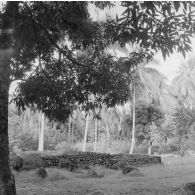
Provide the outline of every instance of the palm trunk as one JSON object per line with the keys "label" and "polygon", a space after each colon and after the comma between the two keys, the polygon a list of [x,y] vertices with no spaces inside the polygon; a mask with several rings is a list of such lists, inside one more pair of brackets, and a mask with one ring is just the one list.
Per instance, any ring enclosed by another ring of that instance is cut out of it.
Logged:
{"label": "palm trunk", "polygon": [[15,181],[10,169],[9,162],[9,152],[8,129],[8,97],[10,81],[10,65],[9,67],[10,62],[10,58],[12,53],[12,49],[10,48],[12,44],[12,39],[11,34],[5,32],[13,28],[13,22],[15,18],[15,14],[18,6],[18,2],[7,2],[6,7],[4,14],[3,21],[2,19],[1,32],[6,31],[0,34],[0,195],[16,195]]}
{"label": "palm trunk", "polygon": [[82,151],[85,152],[86,150],[87,136],[88,132],[89,118],[89,113],[87,113],[86,120],[85,128],[84,137],[83,146]]}
{"label": "palm trunk", "polygon": [[68,129],[68,142],[70,145],[71,141],[71,116],[69,116]]}
{"label": "palm trunk", "polygon": [[118,141],[120,139],[121,131],[122,117],[122,115],[119,120],[118,133]]}
{"label": "palm trunk", "polygon": [[40,115],[40,125],[39,138],[39,142],[38,151],[42,152],[43,150],[44,152],[44,126],[45,126],[44,122],[45,118],[44,113],[41,112]]}
{"label": "palm trunk", "polygon": [[194,102],[190,101],[190,108],[192,111],[193,107],[193,103]]}
{"label": "palm trunk", "polygon": [[97,130],[98,126],[98,123],[97,125],[98,121],[96,117],[95,119],[95,134],[94,147],[94,152],[98,151],[97,150],[97,134],[98,128]]}
{"label": "palm trunk", "polygon": [[129,154],[133,154],[133,151],[135,143],[135,83],[134,85],[133,88],[134,86],[133,91],[133,120],[132,131],[132,135],[131,146]]}
{"label": "palm trunk", "polygon": [[72,127],[71,131],[72,129],[72,137],[71,142],[73,145],[74,139],[74,128]]}
{"label": "palm trunk", "polygon": [[108,122],[106,122],[106,130],[108,142],[109,146],[111,143],[111,138],[109,128]]}
{"label": "palm trunk", "polygon": [[148,155],[151,155],[152,143],[152,141],[149,141],[149,142]]}

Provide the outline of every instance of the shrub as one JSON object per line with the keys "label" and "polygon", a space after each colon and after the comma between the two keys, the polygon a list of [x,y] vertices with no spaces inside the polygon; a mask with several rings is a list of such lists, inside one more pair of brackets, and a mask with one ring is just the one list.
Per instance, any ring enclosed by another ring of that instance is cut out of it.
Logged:
{"label": "shrub", "polygon": [[148,147],[150,147],[146,144],[142,144],[138,146],[135,146],[134,153],[137,154],[148,154]]}
{"label": "shrub", "polygon": [[195,193],[195,183],[188,183],[184,185],[184,189],[187,191],[190,191],[189,193],[189,195],[191,191],[193,194]]}
{"label": "shrub", "polygon": [[23,168],[21,169],[26,170],[30,170],[32,169],[44,167],[44,163],[43,159],[42,159],[40,154],[36,153],[31,153],[33,154],[28,154],[24,155],[23,166]]}
{"label": "shrub", "polygon": [[37,176],[43,179],[47,177],[47,172],[45,168],[43,167],[42,167],[36,170],[36,176]]}
{"label": "shrub", "polygon": [[172,144],[162,144],[164,145],[160,145],[159,148],[158,153],[161,154],[165,154],[178,152],[178,147],[176,145]]}
{"label": "shrub", "polygon": [[18,171],[18,170],[22,168],[23,164],[23,158],[17,155],[16,153],[12,152],[10,155],[10,165],[13,169]]}
{"label": "shrub", "polygon": [[73,170],[78,168],[78,165],[77,164],[72,162],[72,161],[64,159],[60,159],[59,162],[59,167],[62,168],[66,168],[70,171],[74,171]]}

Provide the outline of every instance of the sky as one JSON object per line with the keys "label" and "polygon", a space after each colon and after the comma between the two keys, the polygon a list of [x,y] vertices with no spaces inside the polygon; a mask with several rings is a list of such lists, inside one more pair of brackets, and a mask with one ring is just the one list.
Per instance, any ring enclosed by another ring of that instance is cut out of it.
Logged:
{"label": "sky", "polygon": [[[171,81],[179,72],[181,64],[182,64],[190,57],[194,54],[195,54],[195,38],[194,38],[190,41],[192,41],[191,48],[192,46],[192,52],[187,54],[185,60],[184,58],[182,55],[182,54],[176,52],[176,51],[167,58],[164,60],[160,52],[156,54],[155,54],[154,58],[158,61],[158,64],[154,65],[156,64],[149,65],[155,68],[160,72],[164,74],[167,78],[169,84]],[[96,20],[105,20],[105,18],[106,14],[112,16],[110,17],[115,18],[117,13],[118,17],[119,16],[123,13],[124,9],[121,5],[120,7],[120,2],[116,2],[116,6],[114,8],[103,10],[103,11],[98,9],[93,6],[90,6],[89,11],[93,19],[94,18]],[[124,56],[125,55],[120,52],[118,52],[118,55]]]}

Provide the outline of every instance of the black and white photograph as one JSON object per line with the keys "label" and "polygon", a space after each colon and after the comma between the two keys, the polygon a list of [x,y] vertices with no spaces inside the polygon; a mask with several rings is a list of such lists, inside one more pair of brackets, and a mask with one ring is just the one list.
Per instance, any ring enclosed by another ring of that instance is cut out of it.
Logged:
{"label": "black and white photograph", "polygon": [[195,1],[0,1],[0,195],[195,195]]}

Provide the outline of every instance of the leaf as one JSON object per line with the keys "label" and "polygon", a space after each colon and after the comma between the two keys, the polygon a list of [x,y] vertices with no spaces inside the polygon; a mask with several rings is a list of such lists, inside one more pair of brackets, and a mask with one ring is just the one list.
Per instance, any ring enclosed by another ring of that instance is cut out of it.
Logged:
{"label": "leaf", "polygon": [[175,1],[173,2],[175,10],[178,11],[180,6],[180,2],[179,1]]}

